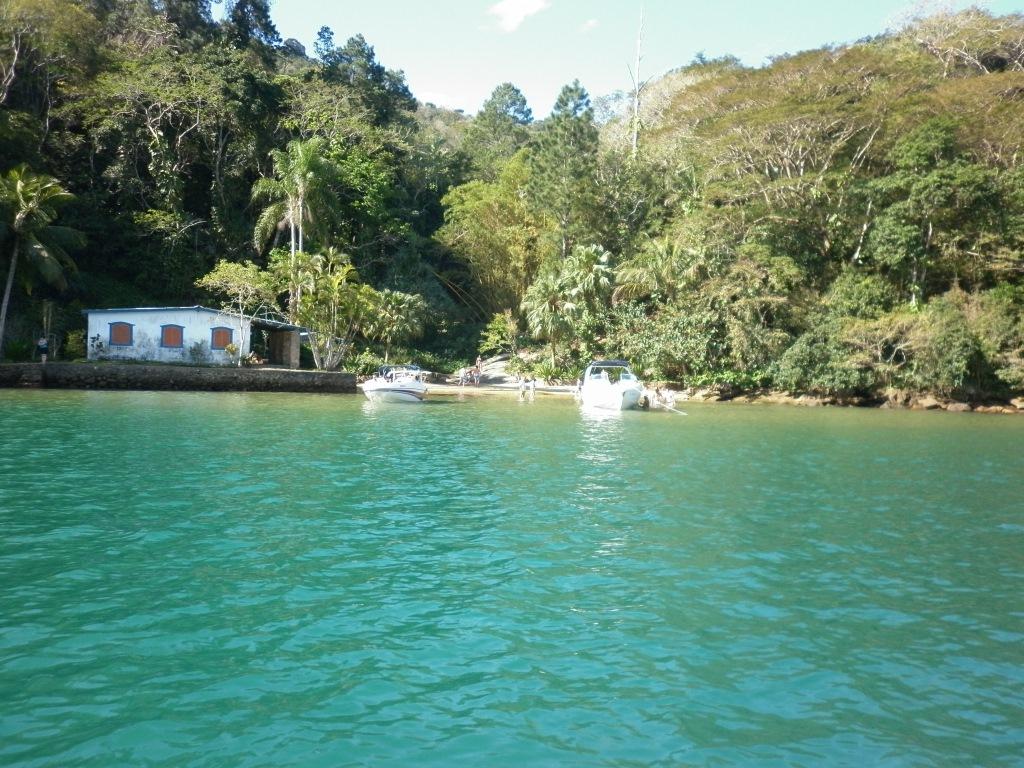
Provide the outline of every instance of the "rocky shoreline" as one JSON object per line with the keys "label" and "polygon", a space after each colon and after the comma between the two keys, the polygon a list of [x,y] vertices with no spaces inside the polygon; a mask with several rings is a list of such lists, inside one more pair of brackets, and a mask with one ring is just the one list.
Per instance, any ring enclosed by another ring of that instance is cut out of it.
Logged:
{"label": "rocky shoreline", "polygon": [[893,390],[875,398],[847,398],[809,395],[805,394],[795,395],[785,392],[770,390],[751,392],[734,392],[712,389],[683,389],[677,392],[677,402],[722,402],[775,404],[808,407],[834,406],[910,410],[943,410],[951,412],[965,412],[1011,414],[1024,414],[1024,397],[1014,398],[1005,402],[982,401],[974,403],[952,399]]}
{"label": "rocky shoreline", "polygon": [[[1004,401],[985,400],[977,402],[970,402],[930,395],[892,389],[873,397],[840,397],[797,394],[776,390],[743,391],[728,385],[705,387],[687,387],[681,382],[647,382],[647,389],[653,391],[659,388],[677,403],[696,402],[709,402],[788,405],[802,407],[854,407],[907,410],[945,410],[951,412],[966,412],[1008,414],[1024,413],[1024,396]],[[507,356],[503,355],[483,361],[481,384],[459,387],[457,377],[439,374],[435,384],[430,384],[436,394],[447,395],[503,394],[518,393],[518,381],[506,373]],[[544,385],[537,388],[537,394],[573,395],[575,387],[571,385]]]}
{"label": "rocky shoreline", "polygon": [[[676,405],[689,402],[783,405],[802,407],[854,407],[905,410],[945,410],[951,412],[967,412],[1001,414],[1024,414],[1024,397],[1001,403],[988,402],[972,403],[895,391],[878,398],[846,398],[806,395],[794,395],[786,392],[771,390],[751,392],[734,392],[705,388],[687,388],[673,389],[663,385],[663,389],[668,389],[674,394]],[[518,396],[518,384],[485,379],[480,385],[460,385],[451,381],[429,384],[432,396],[474,397],[479,396]],[[537,396],[573,396],[575,387],[562,385],[544,385],[536,387]]]}

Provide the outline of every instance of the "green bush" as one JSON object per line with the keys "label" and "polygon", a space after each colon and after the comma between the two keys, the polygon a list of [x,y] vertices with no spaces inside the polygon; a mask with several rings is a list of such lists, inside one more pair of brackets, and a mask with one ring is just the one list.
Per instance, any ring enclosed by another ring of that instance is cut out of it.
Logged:
{"label": "green bush", "polygon": [[725,385],[736,390],[744,391],[763,387],[770,382],[771,378],[768,372],[763,370],[751,371],[740,371],[725,369],[724,370],[703,373],[689,377],[685,382],[688,386],[700,388]]}
{"label": "green bush", "polygon": [[437,373],[451,373],[466,365],[464,358],[456,358],[448,357],[439,352],[423,351],[416,351],[412,357],[420,366],[426,370]]}
{"label": "green bush", "polygon": [[964,314],[949,298],[943,297],[928,304],[920,314],[909,335],[911,354],[910,365],[906,368],[905,384],[908,388],[945,395],[951,395],[963,389],[972,375],[977,373],[983,356],[977,339],[971,332]]}
{"label": "green bush", "polygon": [[506,374],[513,376],[520,376],[529,372],[530,366],[521,358],[517,356],[513,356],[508,361],[506,365]]}
{"label": "green bush", "polygon": [[897,302],[896,290],[879,275],[863,273],[853,268],[846,268],[832,284],[823,301],[829,315],[835,318],[845,317],[868,318],[875,318],[892,310]]}
{"label": "green bush", "polygon": [[846,325],[842,319],[824,320],[799,337],[781,357],[772,370],[772,377],[775,385],[794,393],[807,392],[818,394],[843,395],[864,393],[878,384],[869,366],[864,365],[846,340]]}
{"label": "green bush", "polygon": [[971,331],[977,339],[984,359],[984,366],[982,384],[997,390],[1024,390],[1024,290],[1018,287],[1003,284],[983,293],[965,295],[964,312]]}
{"label": "green bush", "polygon": [[559,383],[564,373],[560,368],[551,364],[550,361],[541,361],[534,365],[531,370],[531,374],[535,377],[543,380],[549,384],[555,384]]}
{"label": "green bush", "polygon": [[615,307],[606,345],[610,355],[630,360],[640,375],[649,379],[684,381],[688,383],[695,377],[721,370],[727,347],[724,327],[718,314],[706,308],[670,305],[652,317],[647,316],[641,303],[635,302]]}
{"label": "green bush", "polygon": [[519,345],[519,332],[518,325],[510,309],[504,312],[495,314],[490,321],[481,332],[478,350],[482,355],[499,354],[506,354],[515,355]]}
{"label": "green bush", "polygon": [[31,360],[34,345],[28,342],[16,339],[12,339],[5,342],[3,350],[6,360],[13,362],[26,362]]}
{"label": "green bush", "polygon": [[86,343],[84,330],[72,330],[67,333],[64,348],[64,359],[75,360],[86,358]]}
{"label": "green bush", "polygon": [[364,349],[356,355],[347,359],[344,366],[345,369],[358,375],[367,376],[374,374],[383,363],[383,357],[368,349]]}

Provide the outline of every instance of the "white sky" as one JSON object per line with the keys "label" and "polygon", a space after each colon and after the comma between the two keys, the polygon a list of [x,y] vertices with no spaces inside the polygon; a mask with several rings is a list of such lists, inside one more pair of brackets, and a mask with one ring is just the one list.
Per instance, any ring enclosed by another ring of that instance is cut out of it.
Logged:
{"label": "white sky", "polygon": [[[312,56],[317,29],[325,25],[333,29],[337,45],[360,32],[375,49],[378,61],[390,69],[404,70],[409,87],[418,99],[474,113],[499,83],[510,81],[524,93],[536,118],[548,115],[562,86],[578,78],[593,97],[629,88],[641,13],[645,16],[641,79],[687,64],[702,50],[709,58],[731,53],[749,65],[761,65],[771,56],[855,40],[882,33],[921,8],[965,7],[968,2],[909,2],[901,0],[385,0],[374,2],[331,2],[327,0],[275,0],[271,12],[282,37],[298,39]],[[1024,0],[992,0],[979,4],[997,14],[1024,12]]]}

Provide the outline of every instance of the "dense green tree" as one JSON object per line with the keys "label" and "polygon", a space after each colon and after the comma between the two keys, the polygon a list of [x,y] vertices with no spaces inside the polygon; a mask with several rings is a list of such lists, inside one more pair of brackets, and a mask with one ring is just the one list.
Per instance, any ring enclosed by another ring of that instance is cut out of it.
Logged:
{"label": "dense green tree", "polygon": [[656,241],[649,241],[630,259],[620,264],[616,269],[614,297],[616,301],[625,301],[643,299],[671,302],[676,296],[684,278],[682,274],[683,260],[678,243],[663,239]]}
{"label": "dense green tree", "polygon": [[496,180],[505,164],[526,144],[530,136],[530,126],[533,120],[532,113],[522,92],[511,83],[503,83],[494,90],[474,118],[466,131],[463,148],[470,158],[474,168],[481,178],[490,181]]}
{"label": "dense green tree", "polygon": [[215,27],[211,12],[211,0],[160,0],[153,3],[154,9],[176,28],[179,37],[194,44],[199,45],[209,40],[213,35]]}
{"label": "dense green tree", "polygon": [[1024,289],[1003,283],[990,290],[971,294],[963,293],[954,295],[954,301],[959,305],[974,336],[978,342],[980,351],[979,366],[975,370],[977,390],[981,392],[1004,389],[1021,391],[1024,387]]}
{"label": "dense green tree", "polygon": [[517,309],[540,264],[540,242],[550,225],[530,209],[523,199],[522,192],[528,177],[527,167],[521,158],[508,164],[496,182],[473,181],[452,190],[443,200],[446,207],[446,222],[437,235],[468,266],[474,282],[474,293],[484,314],[492,314],[507,309]]}
{"label": "dense green tree", "polygon": [[895,171],[875,179],[869,185],[878,210],[867,238],[865,253],[890,274],[913,305],[955,280],[981,286],[991,281],[1006,266],[993,263],[986,255],[999,247],[1005,205],[998,172],[959,157],[955,143],[955,124],[945,119],[929,121],[896,143],[890,155]]}
{"label": "dense green tree", "polygon": [[95,44],[100,24],[74,0],[5,0],[0,6],[0,108],[6,107],[25,111],[41,119],[43,134],[48,127],[47,117],[57,97],[59,84],[91,75],[99,59]]}
{"label": "dense green tree", "polygon": [[588,244],[593,241],[597,230],[595,219],[598,215],[596,203],[596,176],[600,135],[595,124],[588,93],[577,81],[562,89],[549,119],[541,125],[528,157],[530,172],[528,190],[530,199],[537,211],[555,220],[558,234],[557,252],[562,259],[566,258],[575,244]]}
{"label": "dense green tree", "polygon": [[327,81],[343,83],[350,87],[359,104],[372,124],[382,126],[394,121],[401,121],[416,108],[415,100],[409,90],[402,72],[387,69],[377,61],[375,52],[362,35],[352,36],[343,47],[333,47],[333,34],[329,28],[321,27],[315,48],[323,66],[323,76]]}
{"label": "dense green tree", "polygon": [[279,42],[281,38],[270,16],[270,5],[269,0],[228,0],[225,24],[230,38],[244,46],[255,40],[268,46]]}
{"label": "dense green tree", "polygon": [[558,270],[552,266],[541,272],[535,282],[531,284],[522,301],[522,307],[530,333],[535,338],[548,341],[552,367],[557,366],[557,350],[559,344],[567,342],[572,330],[570,315],[574,308],[571,299],[564,289]]}

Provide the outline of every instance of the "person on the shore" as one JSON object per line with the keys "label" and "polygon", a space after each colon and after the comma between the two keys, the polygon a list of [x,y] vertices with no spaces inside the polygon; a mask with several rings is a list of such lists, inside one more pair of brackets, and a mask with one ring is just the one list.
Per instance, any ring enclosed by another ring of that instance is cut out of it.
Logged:
{"label": "person on the shore", "polygon": [[36,348],[39,355],[41,364],[46,364],[48,355],[48,342],[47,337],[43,336],[38,339]]}

